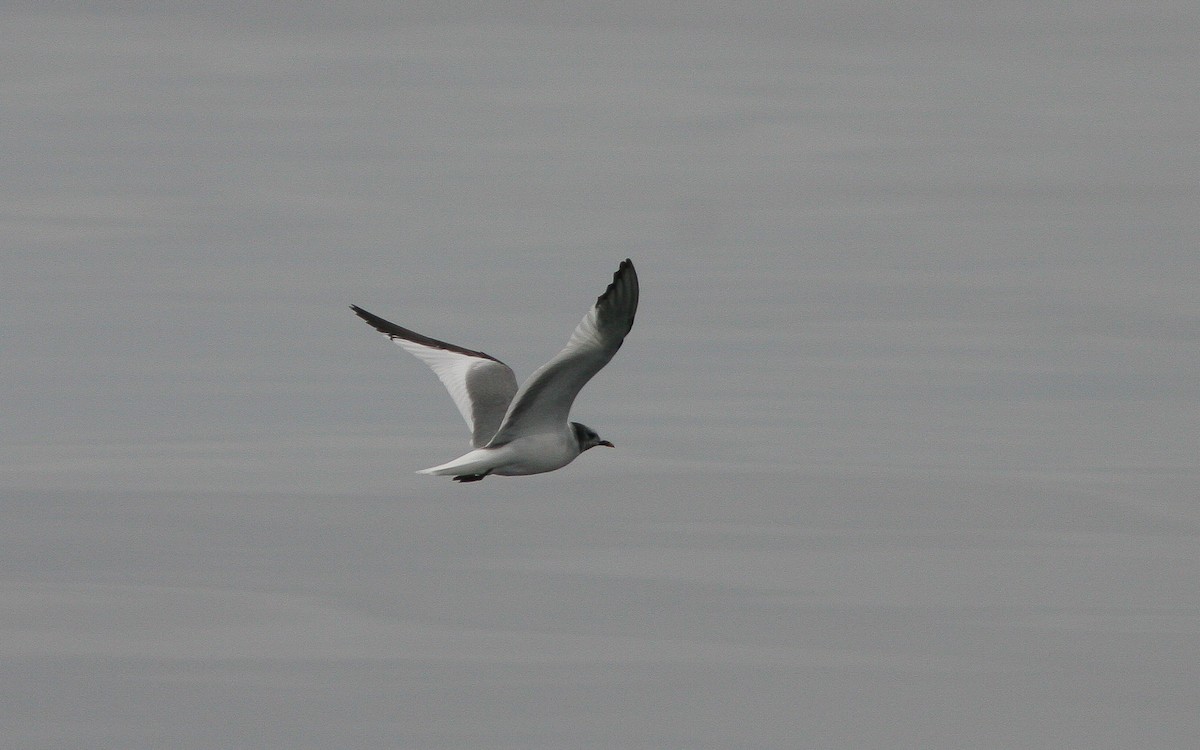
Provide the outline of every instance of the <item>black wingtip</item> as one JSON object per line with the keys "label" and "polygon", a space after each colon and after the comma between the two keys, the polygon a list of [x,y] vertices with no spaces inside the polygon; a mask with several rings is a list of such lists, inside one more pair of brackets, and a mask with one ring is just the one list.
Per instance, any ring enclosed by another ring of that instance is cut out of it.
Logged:
{"label": "black wingtip", "polygon": [[400,339],[413,342],[420,345],[455,352],[469,356],[500,362],[497,358],[480,351],[472,350],[429,337],[396,324],[371,313],[355,305],[349,307],[361,318],[375,329],[392,339]]}
{"label": "black wingtip", "polygon": [[397,333],[400,327],[355,305],[350,305],[350,308],[362,319],[374,328],[382,333],[389,335],[393,335]]}
{"label": "black wingtip", "polygon": [[600,305],[618,293],[623,286],[625,293],[631,297],[629,323],[632,324],[632,318],[636,311],[639,293],[639,286],[637,274],[631,259],[627,258],[620,263],[613,276],[613,280],[605,290],[597,299],[596,305]]}

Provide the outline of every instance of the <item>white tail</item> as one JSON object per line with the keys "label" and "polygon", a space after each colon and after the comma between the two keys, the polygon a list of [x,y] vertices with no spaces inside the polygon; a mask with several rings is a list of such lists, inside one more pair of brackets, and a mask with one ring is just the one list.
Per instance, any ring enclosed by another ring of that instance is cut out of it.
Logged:
{"label": "white tail", "polygon": [[501,449],[481,449],[474,450],[447,463],[417,471],[416,473],[427,475],[448,476],[466,475],[482,473],[503,462],[503,457],[497,454]]}

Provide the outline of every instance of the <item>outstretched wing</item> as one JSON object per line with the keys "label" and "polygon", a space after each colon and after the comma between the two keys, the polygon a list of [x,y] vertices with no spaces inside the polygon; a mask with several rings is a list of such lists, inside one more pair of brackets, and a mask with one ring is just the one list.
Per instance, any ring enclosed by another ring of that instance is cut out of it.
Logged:
{"label": "outstretched wing", "polygon": [[637,275],[632,262],[627,259],[621,263],[610,284],[574,331],[564,349],[532,375],[515,398],[499,430],[489,445],[493,447],[502,445],[522,435],[558,428],[566,423],[574,400],[584,385],[613,358],[632,326],[638,302],[639,290]]}
{"label": "outstretched wing", "polygon": [[470,429],[472,446],[479,447],[486,445],[496,433],[517,389],[517,384],[513,371],[505,364],[485,353],[471,350],[424,336],[379,317],[352,304],[351,309],[361,318],[403,348],[427,364],[444,384]]}

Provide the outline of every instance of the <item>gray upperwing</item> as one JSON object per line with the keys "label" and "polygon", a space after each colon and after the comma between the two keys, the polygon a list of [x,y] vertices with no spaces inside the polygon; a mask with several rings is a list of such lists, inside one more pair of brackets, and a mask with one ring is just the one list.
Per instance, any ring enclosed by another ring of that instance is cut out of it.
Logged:
{"label": "gray upperwing", "polygon": [[502,445],[523,434],[555,429],[566,424],[572,404],[582,387],[609,362],[621,346],[634,321],[639,297],[638,278],[632,262],[628,258],[621,263],[610,284],[576,328],[564,349],[534,373],[517,394],[490,446]]}

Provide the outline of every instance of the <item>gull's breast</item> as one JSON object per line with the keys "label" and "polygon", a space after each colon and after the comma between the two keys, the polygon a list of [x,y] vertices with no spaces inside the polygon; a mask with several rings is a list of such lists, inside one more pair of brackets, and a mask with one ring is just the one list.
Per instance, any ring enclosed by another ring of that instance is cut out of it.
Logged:
{"label": "gull's breast", "polygon": [[542,433],[520,437],[503,447],[507,451],[506,462],[491,473],[508,476],[525,475],[552,471],[567,465],[579,455],[578,444],[569,430],[565,426],[561,432]]}

